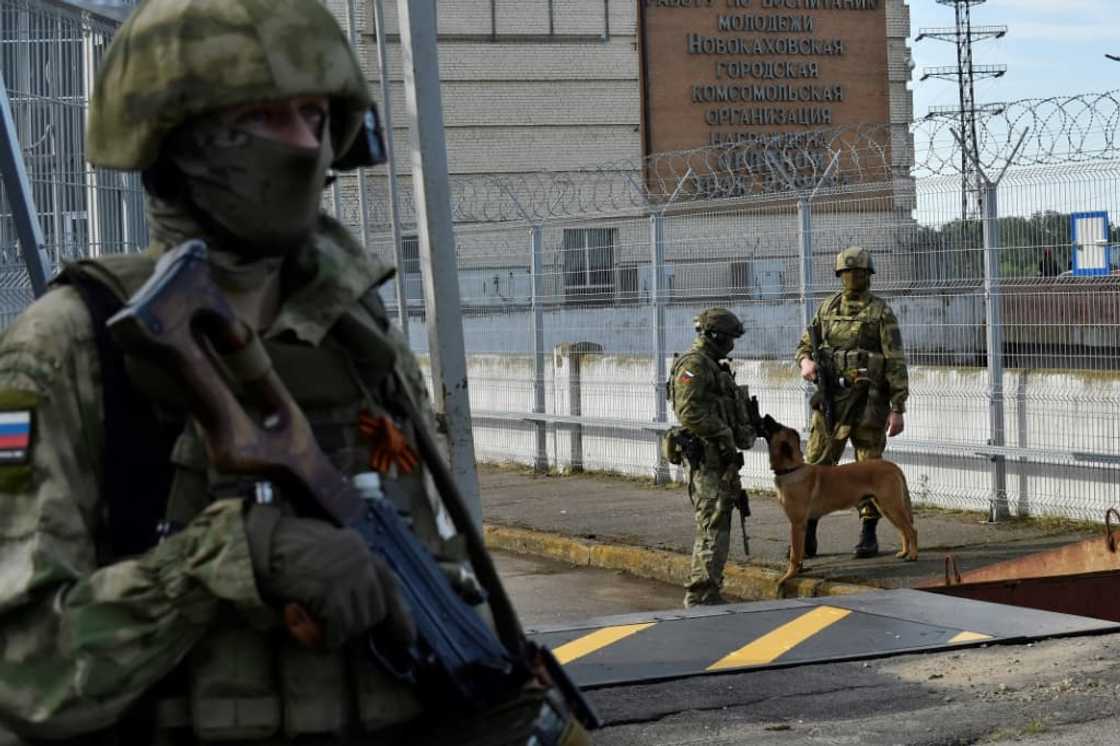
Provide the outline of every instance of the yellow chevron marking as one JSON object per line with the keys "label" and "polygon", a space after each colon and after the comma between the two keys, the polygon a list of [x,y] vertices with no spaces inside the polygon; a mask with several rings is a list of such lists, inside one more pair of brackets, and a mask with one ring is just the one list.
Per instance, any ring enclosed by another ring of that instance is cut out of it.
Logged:
{"label": "yellow chevron marking", "polygon": [[565,664],[590,654],[655,625],[654,623],[637,624],[603,628],[553,649],[554,656],[561,664]]}
{"label": "yellow chevron marking", "polygon": [[949,644],[954,644],[978,641],[993,639],[991,636],[979,633],[965,631],[958,634],[949,640]]}
{"label": "yellow chevron marking", "polygon": [[707,670],[714,671],[759,665],[770,663],[811,637],[851,614],[851,611],[827,606],[817,607],[794,620],[766,634],[709,666]]}

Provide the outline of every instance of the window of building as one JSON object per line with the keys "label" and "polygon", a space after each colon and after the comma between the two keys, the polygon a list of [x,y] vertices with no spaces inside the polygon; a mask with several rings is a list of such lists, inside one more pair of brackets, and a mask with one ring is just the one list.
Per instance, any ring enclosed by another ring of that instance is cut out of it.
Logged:
{"label": "window of building", "polygon": [[418,236],[414,235],[406,235],[401,237],[402,261],[402,267],[401,269],[404,274],[419,274],[421,270],[420,267],[419,244]]}
{"label": "window of building", "polygon": [[613,300],[615,287],[615,271],[614,254],[615,230],[598,228],[564,229],[562,249],[565,298],[573,302],[599,302]]}
{"label": "window of building", "polygon": [[618,292],[617,297],[619,301],[628,301],[633,302],[640,299],[641,289],[641,274],[638,263],[630,263],[620,266],[618,276]]}
{"label": "window of building", "polygon": [[730,265],[729,289],[735,292],[745,293],[750,289],[751,275],[751,262],[747,261],[733,261]]}

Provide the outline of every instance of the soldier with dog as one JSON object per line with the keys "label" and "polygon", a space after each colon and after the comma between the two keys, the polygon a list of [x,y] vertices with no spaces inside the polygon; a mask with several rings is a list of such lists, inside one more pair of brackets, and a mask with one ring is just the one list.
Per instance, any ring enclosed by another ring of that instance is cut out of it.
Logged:
{"label": "soldier with dog", "polygon": [[756,437],[739,404],[742,398],[729,366],[723,362],[745,330],[740,320],[729,310],[717,307],[705,310],[694,319],[697,337],[689,351],[675,358],[667,385],[667,395],[681,424],[665,441],[679,453],[669,461],[680,463],[680,450],[689,464],[689,493],[695,510],[696,528],[690,575],[683,604],[687,607],[725,603],[721,594],[724,567],[729,553],[732,512],[738,504],[745,517],[749,512],[738,474],[743,463],[740,450],[750,449]]}
{"label": "soldier with dog", "polygon": [[[837,376],[830,403],[816,398],[805,459],[810,464],[836,465],[850,439],[858,462],[882,457],[887,438],[902,433],[909,388],[907,367],[897,317],[886,302],[870,292],[871,275],[876,273],[870,252],[859,246],[848,246],[837,255],[835,270],[844,287],[821,304],[795,350],[795,359],[805,380],[816,383],[825,370],[835,371]],[[880,513],[872,499],[860,501],[861,535],[854,556],[862,559],[879,554],[876,531]],[[806,557],[815,557],[817,518],[807,520],[805,548]]]}

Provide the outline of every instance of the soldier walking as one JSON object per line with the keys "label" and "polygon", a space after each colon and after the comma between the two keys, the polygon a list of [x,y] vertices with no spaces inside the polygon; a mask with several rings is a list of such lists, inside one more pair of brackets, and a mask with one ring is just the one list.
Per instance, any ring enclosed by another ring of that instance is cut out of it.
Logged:
{"label": "soldier walking", "polygon": [[696,528],[689,579],[684,600],[685,607],[725,603],[721,593],[724,566],[729,552],[732,513],[742,494],[739,472],[743,462],[739,449],[750,449],[755,438],[748,424],[739,422],[736,413],[736,384],[725,359],[733,349],[736,340],[745,333],[739,318],[726,309],[717,307],[703,311],[695,320],[696,339],[689,351],[674,360],[668,382],[669,398],[684,431],[683,438],[695,444],[693,448],[683,448],[689,462],[689,493],[695,510]]}
{"label": "soldier walking", "polygon": [[[870,252],[858,246],[850,246],[837,254],[835,271],[844,288],[821,304],[796,348],[795,359],[805,380],[815,382],[821,369],[827,366],[836,372],[839,380],[831,406],[836,418],[831,432],[823,412],[823,402],[815,402],[805,459],[808,463],[835,465],[839,460],[849,439],[853,443],[857,462],[881,457],[888,438],[903,433],[905,405],[909,394],[908,374],[897,317],[886,302],[870,292],[870,278],[875,271]],[[876,529],[880,514],[873,501],[865,499],[858,508],[861,524],[861,535],[854,554],[856,558],[875,557],[878,553]],[[817,520],[809,520],[806,535],[806,557],[815,557]],[[811,335],[812,326],[819,333],[820,347],[815,361]]]}

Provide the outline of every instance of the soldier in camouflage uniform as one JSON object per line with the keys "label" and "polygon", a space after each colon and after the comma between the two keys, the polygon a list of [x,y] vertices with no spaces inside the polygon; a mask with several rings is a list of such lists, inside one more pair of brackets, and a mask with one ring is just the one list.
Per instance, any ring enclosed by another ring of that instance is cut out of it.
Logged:
{"label": "soldier in camouflage uniform", "polygon": [[702,464],[690,463],[689,488],[696,519],[696,529],[689,580],[684,601],[685,607],[724,603],[720,593],[723,582],[723,571],[729,552],[732,513],[741,490],[739,471],[742,465],[739,448],[749,449],[755,438],[736,421],[735,383],[728,369],[721,367],[720,362],[730,354],[737,339],[745,333],[741,322],[732,312],[722,308],[711,308],[701,313],[694,321],[698,335],[690,350],[674,359],[669,378],[669,393],[675,413],[682,427],[703,442]]}
{"label": "soldier in camouflage uniform", "polygon": [[[848,440],[852,441],[857,461],[882,457],[888,436],[893,437],[903,432],[905,407],[909,393],[908,374],[898,321],[887,303],[870,292],[870,277],[875,271],[870,252],[858,246],[850,246],[837,255],[835,271],[844,288],[821,304],[811,323],[819,328],[823,354],[831,357],[837,372],[850,386],[838,390],[833,403],[837,418],[834,432],[829,432],[819,407],[814,408],[805,458],[809,464],[837,464]],[[859,559],[878,555],[876,529],[880,514],[873,501],[867,499],[859,507],[861,536],[853,555]],[[806,329],[795,352],[803,379],[816,381],[817,367],[811,356],[810,334]],[[811,520],[807,528],[806,557],[815,556],[817,520]]]}
{"label": "soldier in camouflage uniform", "polygon": [[[323,452],[347,476],[379,468],[383,491],[464,593],[480,604],[463,548],[416,458],[416,426],[395,404],[407,396],[433,425],[423,377],[406,343],[390,324],[376,289],[394,274],[318,208],[332,162],[349,152],[371,103],[364,74],[340,27],[323,5],[312,0],[148,0],[133,11],[105,55],[89,110],[88,160],[108,168],[141,170],[148,198],[151,245],[143,254],[110,256],[69,265],[49,291],[5,331],[0,348],[0,488],[0,722],[23,737],[84,744],[307,743],[373,743],[366,734],[396,728],[376,742],[418,742],[429,724],[413,689],[342,648],[373,628],[388,645],[406,641],[416,633],[394,573],[351,531],[295,515],[280,493],[274,503],[251,500],[262,484],[218,472],[184,408],[183,391],[149,362],[121,353],[103,322],[149,278],[159,255],[191,238],[207,242],[213,278],[241,318],[258,330],[278,375],[306,414]],[[324,649],[305,649],[284,632],[280,608],[289,601],[300,602],[322,624]],[[361,335],[363,347],[382,350],[379,361],[359,368],[335,331],[344,324]],[[579,743],[583,733],[573,722],[567,743]]]}

